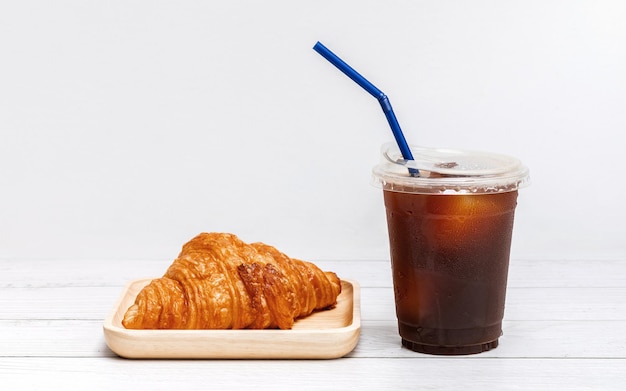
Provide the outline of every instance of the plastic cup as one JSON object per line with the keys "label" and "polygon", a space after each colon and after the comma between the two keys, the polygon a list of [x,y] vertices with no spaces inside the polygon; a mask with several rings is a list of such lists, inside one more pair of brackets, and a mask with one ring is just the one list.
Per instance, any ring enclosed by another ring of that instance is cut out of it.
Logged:
{"label": "plastic cup", "polygon": [[[373,178],[376,185],[382,187],[387,218],[396,311],[400,336],[405,347],[418,352],[442,355],[460,355],[480,353],[497,347],[502,330],[512,232],[519,189],[529,182],[528,169],[518,160],[509,156],[473,151],[411,147],[415,160],[405,161],[397,147],[390,143],[383,146],[381,163],[373,169]],[[419,168],[420,176],[411,176],[406,168]]]}

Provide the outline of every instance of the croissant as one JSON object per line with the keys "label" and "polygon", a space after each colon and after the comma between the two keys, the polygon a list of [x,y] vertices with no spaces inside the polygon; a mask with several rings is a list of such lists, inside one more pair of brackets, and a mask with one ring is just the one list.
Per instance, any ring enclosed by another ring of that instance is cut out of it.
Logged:
{"label": "croissant", "polygon": [[163,277],[153,280],[139,292],[134,303],[125,313],[122,323],[126,329],[261,329],[273,328],[291,329],[296,319],[310,315],[314,311],[333,308],[342,289],[340,280],[334,272],[324,272],[312,263],[291,258],[271,246],[261,243],[246,244],[235,235],[224,233],[201,233],[182,246],[181,252],[169,267]]}

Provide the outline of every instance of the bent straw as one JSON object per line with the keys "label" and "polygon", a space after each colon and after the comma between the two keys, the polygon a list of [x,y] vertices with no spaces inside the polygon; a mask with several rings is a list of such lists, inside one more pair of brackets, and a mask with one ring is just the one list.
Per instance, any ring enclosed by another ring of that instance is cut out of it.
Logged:
{"label": "bent straw", "polygon": [[[405,160],[414,160],[413,156],[408,145],[395,115],[388,97],[380,90],[351,67],[321,43],[318,41],[312,48],[346,75],[378,100],[386,117],[402,155]],[[419,170],[411,168],[408,170],[413,174],[418,174]]]}

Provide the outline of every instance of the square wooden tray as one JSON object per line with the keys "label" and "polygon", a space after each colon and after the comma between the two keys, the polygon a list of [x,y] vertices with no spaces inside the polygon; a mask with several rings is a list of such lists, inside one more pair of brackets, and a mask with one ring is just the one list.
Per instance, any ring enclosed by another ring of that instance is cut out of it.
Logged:
{"label": "square wooden tray", "polygon": [[335,309],[317,312],[305,318],[297,320],[292,330],[131,330],[123,327],[121,321],[128,307],[133,304],[138,292],[152,280],[150,279],[132,281],[127,285],[115,306],[105,320],[103,328],[106,342],[110,349],[120,356],[128,358],[169,358],[192,359],[329,359],[342,357],[354,349],[358,341],[360,333],[360,288],[356,282],[342,279],[342,290]]}

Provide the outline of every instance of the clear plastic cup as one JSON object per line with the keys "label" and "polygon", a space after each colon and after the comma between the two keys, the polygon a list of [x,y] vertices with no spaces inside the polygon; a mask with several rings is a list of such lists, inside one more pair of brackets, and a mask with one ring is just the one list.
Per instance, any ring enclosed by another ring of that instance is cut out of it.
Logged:
{"label": "clear plastic cup", "polygon": [[[417,352],[446,355],[475,354],[495,348],[502,333],[511,240],[518,189],[529,183],[529,171],[519,160],[509,156],[473,151],[411,147],[415,160],[406,162],[396,146],[392,143],[383,145],[381,163],[373,169],[374,183],[383,189],[387,219],[396,310],[400,337],[404,346]],[[417,169],[420,175],[410,174]]]}

